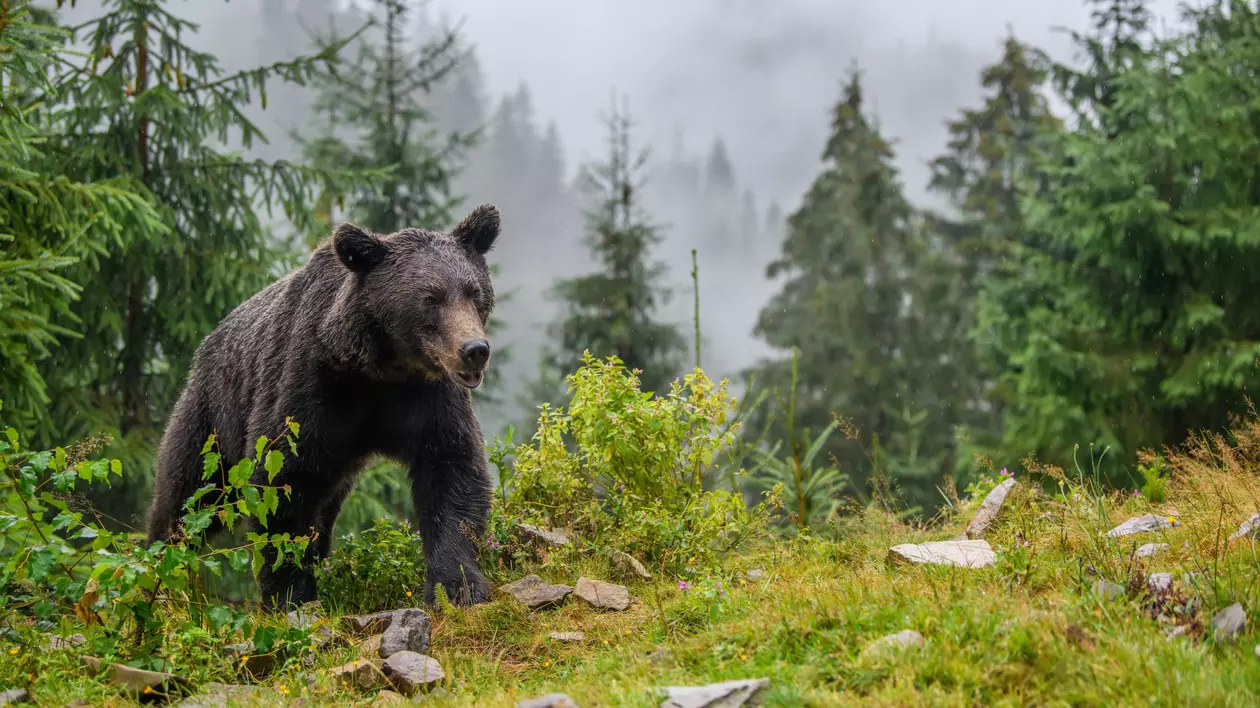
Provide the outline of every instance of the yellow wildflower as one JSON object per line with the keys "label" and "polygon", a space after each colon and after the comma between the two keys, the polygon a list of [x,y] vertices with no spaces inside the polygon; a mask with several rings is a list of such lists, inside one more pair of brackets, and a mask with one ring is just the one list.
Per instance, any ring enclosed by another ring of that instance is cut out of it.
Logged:
{"label": "yellow wildflower", "polygon": [[10,655],[16,655],[20,652],[18,648],[13,648],[9,651]]}
{"label": "yellow wildflower", "polygon": [[406,597],[409,598],[413,597],[412,596],[412,592],[411,591],[407,591],[406,593]]}
{"label": "yellow wildflower", "polygon": [[1176,523],[1176,518],[1171,516],[1167,518],[1167,521],[1170,525]]}

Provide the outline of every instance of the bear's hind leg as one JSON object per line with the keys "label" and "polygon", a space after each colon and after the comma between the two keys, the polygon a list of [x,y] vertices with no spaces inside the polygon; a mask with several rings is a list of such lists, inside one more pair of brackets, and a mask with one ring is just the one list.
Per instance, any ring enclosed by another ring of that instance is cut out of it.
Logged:
{"label": "bear's hind leg", "polygon": [[[146,515],[146,533],[150,543],[160,540],[171,540],[175,534],[180,520],[184,514],[184,504],[202,484],[203,466],[201,451],[213,430],[209,417],[201,403],[199,392],[194,381],[182,394],[173,411],[159,447],[157,459],[157,472],[152,499]],[[212,535],[217,528],[217,524],[205,532],[207,536]]]}

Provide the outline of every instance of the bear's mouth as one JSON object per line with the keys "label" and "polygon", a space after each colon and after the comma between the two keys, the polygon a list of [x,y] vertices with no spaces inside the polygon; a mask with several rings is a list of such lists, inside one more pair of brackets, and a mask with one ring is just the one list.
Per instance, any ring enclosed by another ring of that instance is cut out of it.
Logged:
{"label": "bear's mouth", "polygon": [[484,372],[455,372],[452,377],[459,383],[469,389],[475,389],[482,383],[484,376]]}

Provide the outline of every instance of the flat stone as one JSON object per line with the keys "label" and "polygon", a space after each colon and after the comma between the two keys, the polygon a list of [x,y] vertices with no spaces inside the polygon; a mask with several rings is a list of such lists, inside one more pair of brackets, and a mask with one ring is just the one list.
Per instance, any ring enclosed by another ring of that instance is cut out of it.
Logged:
{"label": "flat stone", "polygon": [[547,584],[538,575],[530,574],[512,583],[497,588],[497,592],[513,597],[532,609],[561,605],[573,591],[572,586]]}
{"label": "flat stone", "polygon": [[1146,579],[1148,589],[1154,592],[1159,593],[1166,592],[1171,589],[1174,581],[1174,577],[1172,573],[1162,572],[1148,575]]}
{"label": "flat stone", "polygon": [[11,705],[30,702],[31,698],[27,689],[14,688],[0,692],[0,706]]}
{"label": "flat stone", "polygon": [[578,631],[573,632],[554,632],[550,633],[549,638],[555,641],[566,643],[579,643],[585,641],[585,636],[584,632]]}
{"label": "flat stone", "polygon": [[[152,702],[185,696],[192,693],[193,687],[187,679],[173,674],[143,670],[117,663],[108,665],[109,684],[123,692],[134,695],[142,702]],[[84,656],[79,659],[94,672],[99,672],[103,663],[98,659]]]}
{"label": "flat stone", "polygon": [[1257,513],[1246,520],[1241,524],[1235,533],[1231,534],[1228,540],[1233,541],[1245,537],[1253,538],[1260,534],[1260,513]]}
{"label": "flat stone", "polygon": [[1109,601],[1114,601],[1125,595],[1125,587],[1106,580],[1096,580],[1091,587],[1092,592],[1100,596]]}
{"label": "flat stone", "polygon": [[630,604],[630,596],[628,590],[622,586],[582,577],[577,582],[572,594],[594,608],[622,611],[628,608]]}
{"label": "flat stone", "polygon": [[1187,625],[1179,625],[1171,628],[1165,632],[1166,639],[1174,639],[1184,635],[1189,631],[1190,627]]}
{"label": "flat stone", "polygon": [[883,655],[896,650],[914,647],[923,647],[924,639],[920,633],[914,630],[904,630],[896,633],[887,635],[870,643],[862,653],[873,656]]}
{"label": "flat stone", "polygon": [[752,569],[746,572],[747,578],[751,580],[756,580],[761,579],[764,575],[764,571],[760,569]]}
{"label": "flat stone", "polygon": [[428,656],[410,651],[401,651],[386,659],[382,668],[385,675],[396,690],[405,695],[410,696],[422,690],[431,688],[445,679],[445,674],[439,662]]}
{"label": "flat stone", "polygon": [[359,636],[383,633],[390,623],[395,613],[394,611],[387,611],[364,615],[342,617],[342,622],[348,632]]}
{"label": "flat stone", "polygon": [[769,678],[735,680],[694,687],[669,687],[656,690],[656,693],[665,695],[665,700],[660,704],[660,708],[735,708],[748,705],[757,705],[760,701],[761,695],[769,685]]}
{"label": "flat stone", "polygon": [[428,650],[430,643],[431,624],[427,613],[419,609],[406,609],[395,612],[388,628],[384,631],[379,648],[379,656],[384,659],[402,651],[409,651],[422,654]]}
{"label": "flat stone", "polygon": [[1107,537],[1120,537],[1166,529],[1180,526],[1180,522],[1174,521],[1169,522],[1169,517],[1157,516],[1153,514],[1147,514],[1143,516],[1132,518],[1120,524],[1106,533]]}
{"label": "flat stone", "polygon": [[1170,547],[1167,543],[1149,543],[1141,546],[1136,549],[1133,555],[1136,558],[1148,558],[1166,550]]}
{"label": "flat stone", "polygon": [[373,661],[361,659],[347,663],[329,670],[330,677],[334,680],[362,691],[371,691],[389,685],[389,681]]}
{"label": "flat stone", "polygon": [[373,706],[379,706],[390,705],[398,703],[409,703],[408,699],[404,696],[391,690],[381,690],[371,704]]}
{"label": "flat stone", "polygon": [[1236,603],[1217,613],[1212,619],[1214,642],[1219,643],[1232,643],[1245,628],[1247,620],[1246,612],[1240,603]]}
{"label": "flat stone", "polygon": [[979,539],[997,517],[1009,493],[1018,485],[1014,479],[1007,479],[994,487],[986,497],[977,512],[968,525],[964,533],[965,539]]}
{"label": "flat stone", "polygon": [[202,692],[198,695],[186,698],[175,705],[179,708],[224,708],[246,702],[261,689],[256,686],[241,685],[212,682],[202,688]]}
{"label": "flat stone", "polygon": [[571,545],[570,539],[564,532],[557,530],[548,530],[529,524],[520,523],[516,527],[516,535],[524,542],[543,547],[558,548]]}
{"label": "flat stone", "polygon": [[42,647],[44,651],[56,651],[76,648],[88,642],[86,638],[81,632],[64,637],[52,633],[45,635],[45,641]]}
{"label": "flat stone", "polygon": [[889,560],[894,564],[906,563],[929,564],[974,568],[984,568],[994,565],[996,557],[988,542],[983,540],[952,541],[931,542],[920,544],[903,544],[892,547],[889,553]]}
{"label": "flat stone", "polygon": [[527,699],[521,701],[517,703],[515,708],[579,708],[577,703],[567,695],[562,693],[552,693],[537,698]]}
{"label": "flat stone", "polygon": [[646,569],[640,561],[627,553],[620,551],[613,551],[610,556],[613,566],[627,576],[643,580],[651,580],[653,576]]}

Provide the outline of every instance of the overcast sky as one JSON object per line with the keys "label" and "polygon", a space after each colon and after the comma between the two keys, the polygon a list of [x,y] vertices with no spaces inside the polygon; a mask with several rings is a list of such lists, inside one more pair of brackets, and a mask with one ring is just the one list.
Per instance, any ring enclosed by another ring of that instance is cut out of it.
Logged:
{"label": "overcast sky", "polygon": [[[611,88],[625,94],[657,152],[669,149],[675,129],[682,128],[688,146],[705,150],[716,133],[727,139],[738,173],[764,198],[778,198],[789,210],[816,172],[832,106],[839,95],[843,73],[855,58],[866,73],[869,101],[889,136],[898,141],[899,159],[910,195],[921,201],[927,172],[924,166],[945,144],[944,121],[977,100],[979,69],[998,58],[1008,26],[1021,38],[1066,59],[1072,54],[1069,38],[1053,26],[1087,27],[1088,9],[1082,0],[448,0],[431,0],[430,11],[463,20],[466,37],[475,44],[493,96],[528,81],[541,119],[556,119],[573,159],[598,151],[602,131],[596,115],[608,105]],[[1177,0],[1155,0],[1155,10],[1173,20]]]}

